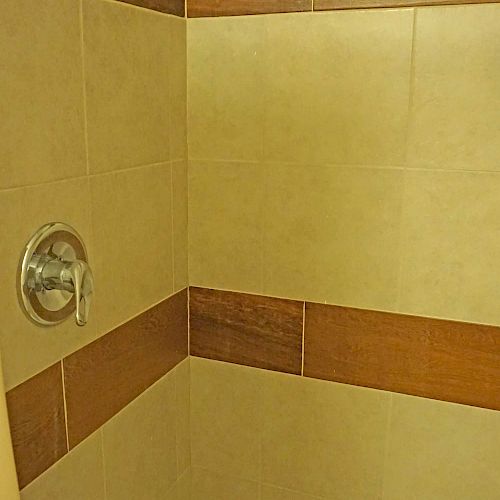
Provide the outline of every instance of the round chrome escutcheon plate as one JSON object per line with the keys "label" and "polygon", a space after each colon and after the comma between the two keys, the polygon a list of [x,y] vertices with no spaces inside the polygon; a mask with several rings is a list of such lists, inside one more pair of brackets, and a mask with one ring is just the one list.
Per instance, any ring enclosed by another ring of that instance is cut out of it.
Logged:
{"label": "round chrome escutcheon plate", "polygon": [[40,262],[46,256],[53,258],[72,261],[76,259],[87,261],[87,253],[81,238],[74,228],[64,223],[55,222],[44,225],[32,236],[26,245],[20,263],[19,283],[18,287],[21,305],[30,320],[39,325],[48,326],[60,323],[74,312],[76,305],[73,298],[74,294],[64,290],[47,290],[36,281],[37,270]]}

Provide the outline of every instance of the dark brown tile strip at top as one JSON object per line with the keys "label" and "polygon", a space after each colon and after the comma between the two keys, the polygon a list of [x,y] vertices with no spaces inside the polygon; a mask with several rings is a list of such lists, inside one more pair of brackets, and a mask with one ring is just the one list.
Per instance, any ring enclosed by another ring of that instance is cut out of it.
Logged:
{"label": "dark brown tile strip at top", "polygon": [[61,363],[59,362],[7,392],[6,397],[15,459],[19,485],[22,489],[67,453],[67,446],[64,416],[64,408]]}
{"label": "dark brown tile strip at top", "polygon": [[185,0],[118,0],[118,1],[134,5],[148,9],[153,10],[164,13],[175,15],[181,17],[185,17]]}
{"label": "dark brown tile strip at top", "polygon": [[250,366],[297,374],[301,374],[302,360],[303,302],[239,293],[191,287],[190,292],[190,351],[192,355]]}
{"label": "dark brown tile strip at top", "polygon": [[188,17],[207,17],[230,16],[276,13],[312,11],[312,4],[311,0],[187,0],[187,5]]}
{"label": "dark brown tile strip at top", "polygon": [[499,0],[314,0],[314,11],[329,10],[364,9],[373,8],[384,8],[407,7],[423,6],[444,5],[474,4],[487,3],[495,3]]}
{"label": "dark brown tile strip at top", "polygon": [[188,355],[187,307],[187,290],[183,290],[175,295],[64,359],[64,369],[69,443],[72,448],[97,429],[141,393]]}
{"label": "dark brown tile strip at top", "polygon": [[500,327],[489,326],[379,312],[318,304],[306,303],[304,376],[392,391],[441,400],[500,410]]}

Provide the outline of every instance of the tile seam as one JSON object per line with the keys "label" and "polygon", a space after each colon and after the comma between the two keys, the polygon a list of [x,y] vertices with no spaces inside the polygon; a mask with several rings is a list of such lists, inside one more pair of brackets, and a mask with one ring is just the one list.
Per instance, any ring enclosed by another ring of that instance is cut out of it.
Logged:
{"label": "tile seam", "polygon": [[68,423],[68,414],[67,409],[66,392],[64,372],[64,357],[60,361],[60,368],[62,385],[63,397],[64,420],[65,424],[66,444],[67,454],[70,451]]}

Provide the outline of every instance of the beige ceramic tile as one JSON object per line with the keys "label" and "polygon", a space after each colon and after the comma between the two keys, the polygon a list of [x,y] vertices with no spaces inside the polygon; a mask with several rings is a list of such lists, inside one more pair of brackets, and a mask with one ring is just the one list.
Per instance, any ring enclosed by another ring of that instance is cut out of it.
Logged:
{"label": "beige ceramic tile", "polygon": [[92,218],[96,260],[94,272],[96,285],[95,301],[98,320],[99,333],[103,334],[173,293],[172,260],[171,171],[168,163],[155,166],[146,167],[90,177],[92,201]]}
{"label": "beige ceramic tile", "polygon": [[188,284],[188,176],[187,161],[177,161],[172,163],[173,212],[174,272],[174,292],[185,288]]}
{"label": "beige ceramic tile", "polygon": [[400,164],[404,161],[409,92],[413,12],[409,9],[394,10],[375,10],[267,16],[266,60],[265,64],[266,84],[264,151],[266,160],[322,163],[388,165]]}
{"label": "beige ceramic tile", "polygon": [[191,396],[192,462],[194,467],[201,467],[228,476],[258,481],[260,472],[260,449],[259,438],[261,426],[260,400],[259,400],[262,371],[246,367],[191,357]]}
{"label": "beige ceramic tile", "polygon": [[394,394],[391,429],[385,477],[384,500],[399,500],[403,498],[409,500],[431,499],[436,500],[467,500],[471,499],[494,500],[499,499],[500,483],[500,476],[498,472],[500,461],[500,412]]}
{"label": "beige ceramic tile", "polygon": [[174,486],[177,476],[176,451],[176,432],[175,373],[171,371],[146,391],[107,423],[103,429],[103,440],[106,481],[107,500],[137,500],[165,498],[165,494]]}
{"label": "beige ceramic tile", "polygon": [[444,8],[418,8],[416,26],[414,91],[412,111],[412,123],[409,146],[409,163],[418,166],[475,170],[500,170],[500,66],[497,61],[500,50],[500,5],[455,6]]}
{"label": "beige ceramic tile", "polygon": [[399,253],[399,227],[403,177],[403,170],[325,166],[270,164],[266,167],[267,182],[264,215],[264,294],[375,309],[392,309],[396,306]]}
{"label": "beige ceramic tile", "polygon": [[431,171],[425,170],[407,172],[403,226],[404,235],[402,257],[403,266],[402,271],[400,310],[409,313],[500,325],[499,293],[500,271],[500,174],[490,173]]}
{"label": "beige ceramic tile", "polygon": [[190,416],[190,361],[188,357],[178,365],[175,369],[176,397],[176,423],[177,475],[178,477],[184,474],[189,468],[191,464]]}
{"label": "beige ceramic tile", "polygon": [[290,490],[277,487],[270,485],[262,485],[262,491],[261,500],[321,500],[320,497],[313,496]]}
{"label": "beige ceramic tile", "polygon": [[264,193],[262,178],[262,166],[256,163],[191,161],[189,167],[189,276],[191,285],[205,286],[253,292],[260,292],[262,288],[262,249],[261,222]]}
{"label": "beige ceramic tile", "polygon": [[90,255],[90,264],[94,270],[96,263],[92,249],[89,208],[88,204],[89,196],[88,181],[84,178],[33,187],[0,191],[0,226],[4,235],[0,240],[0,251],[3,263],[0,270],[0,279],[3,284],[0,293],[2,308],[2,321],[0,327],[0,342],[2,350],[6,389],[9,389],[54,363],[64,355],[75,350],[94,339],[96,334],[96,314],[95,301],[91,310],[89,323],[83,328],[75,326],[74,318],[69,318],[61,324],[54,327],[40,327],[31,322],[24,314],[19,302],[17,292],[18,267],[23,249],[30,238],[42,225],[56,221],[68,223],[80,233]]}
{"label": "beige ceramic tile", "polygon": [[3,103],[0,124],[0,157],[0,188],[40,183],[83,175],[86,171],[83,111],[83,86],[79,15],[79,0],[48,0],[42,3],[35,0],[3,0],[0,21],[0,66],[2,70],[0,81],[0,93]]}
{"label": "beige ceramic tile", "polygon": [[90,436],[34,481],[21,491],[21,500],[105,500],[104,473],[102,451],[101,432],[99,431]]}
{"label": "beige ceramic tile", "polygon": [[385,392],[270,372],[266,372],[261,382],[263,394],[263,412],[264,416],[262,442],[262,482],[334,500],[379,498],[381,491],[384,450],[389,410],[390,394]]}
{"label": "beige ceramic tile", "polygon": [[176,492],[177,496],[176,500],[191,500],[191,469],[187,469],[177,481],[175,486],[176,488]]}
{"label": "beige ceramic tile", "polygon": [[188,92],[189,108],[188,112],[189,146],[190,159],[235,160],[256,160],[262,157],[262,74],[263,40],[265,16],[254,17],[225,17],[206,19],[190,19],[188,23]]}
{"label": "beige ceramic tile", "polygon": [[256,482],[222,475],[211,472],[195,467],[192,471],[192,481],[191,500],[258,500],[259,496],[259,484]]}
{"label": "beige ceramic tile", "polygon": [[85,67],[89,158],[90,172],[95,173],[148,164],[158,163],[169,159],[169,54],[171,23],[169,17],[146,9],[139,9],[123,3],[98,0],[86,0],[83,4],[84,53]]}
{"label": "beige ceramic tile", "polygon": [[169,62],[170,100],[170,157],[173,159],[187,159],[187,53],[186,30],[186,19],[175,17],[171,17],[171,34]]}

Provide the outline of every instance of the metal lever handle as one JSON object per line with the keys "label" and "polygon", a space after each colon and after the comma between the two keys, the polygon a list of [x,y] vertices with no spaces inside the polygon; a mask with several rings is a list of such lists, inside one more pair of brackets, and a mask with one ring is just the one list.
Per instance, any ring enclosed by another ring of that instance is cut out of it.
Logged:
{"label": "metal lever handle", "polygon": [[77,259],[64,269],[63,274],[69,278],[72,281],[74,290],[76,307],[75,319],[78,326],[84,326],[88,320],[94,285],[92,271],[86,262]]}
{"label": "metal lever handle", "polygon": [[94,284],[92,272],[88,264],[82,260],[68,261],[63,261],[56,259],[52,259],[45,263],[41,272],[43,288],[47,290],[63,290],[74,293],[76,309],[75,318],[77,326],[84,326],[88,320],[91,302],[94,288]]}

